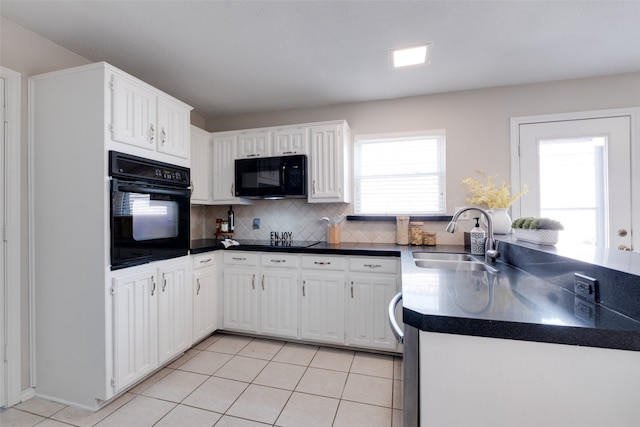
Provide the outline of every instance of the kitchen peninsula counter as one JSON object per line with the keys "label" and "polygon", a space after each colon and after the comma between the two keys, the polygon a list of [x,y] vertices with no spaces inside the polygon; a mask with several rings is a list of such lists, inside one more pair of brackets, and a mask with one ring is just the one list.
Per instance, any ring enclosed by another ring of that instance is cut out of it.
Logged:
{"label": "kitchen peninsula counter", "polygon": [[[270,245],[262,241],[240,241],[240,245],[225,249],[235,251],[254,251],[311,254],[400,257],[402,268],[403,322],[423,331],[539,342],[640,351],[640,305],[635,305],[640,299],[640,276],[625,272],[614,271],[603,266],[565,258],[536,246],[512,241],[508,238],[500,242],[501,257],[493,265],[499,273],[423,268],[415,266],[412,251],[465,252],[464,247],[457,245],[440,245],[432,247],[403,246],[391,244],[353,243],[328,244],[323,242],[296,242],[297,246]],[[577,271],[600,278],[602,304],[592,303],[576,296],[573,291],[573,275]],[[224,249],[220,242],[211,239],[192,241],[192,254]]]}

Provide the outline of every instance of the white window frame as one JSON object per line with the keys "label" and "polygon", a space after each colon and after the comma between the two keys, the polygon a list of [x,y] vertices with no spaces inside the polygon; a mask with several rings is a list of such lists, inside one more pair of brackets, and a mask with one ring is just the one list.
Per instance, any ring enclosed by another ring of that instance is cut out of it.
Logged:
{"label": "white window frame", "polygon": [[[375,134],[367,134],[355,135],[353,141],[353,153],[352,157],[353,161],[352,176],[354,200],[353,205],[354,215],[361,216],[390,216],[401,215],[424,216],[437,216],[446,214],[446,129],[434,129],[429,130]],[[356,206],[356,200],[359,194],[357,188],[356,166],[357,160],[357,146],[360,141],[393,140],[425,138],[424,139],[435,138],[441,138],[441,145],[439,164],[441,168],[439,172],[440,176],[441,211],[435,212],[416,212],[390,211],[387,213],[368,213],[358,212]]]}

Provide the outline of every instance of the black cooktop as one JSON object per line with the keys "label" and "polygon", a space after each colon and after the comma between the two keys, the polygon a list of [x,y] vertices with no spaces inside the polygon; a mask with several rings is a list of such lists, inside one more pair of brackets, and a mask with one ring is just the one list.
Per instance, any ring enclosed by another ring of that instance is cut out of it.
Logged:
{"label": "black cooktop", "polygon": [[240,239],[238,241],[241,246],[273,247],[285,247],[302,248],[306,248],[314,246],[322,242],[319,241],[307,241],[285,240],[250,240]]}

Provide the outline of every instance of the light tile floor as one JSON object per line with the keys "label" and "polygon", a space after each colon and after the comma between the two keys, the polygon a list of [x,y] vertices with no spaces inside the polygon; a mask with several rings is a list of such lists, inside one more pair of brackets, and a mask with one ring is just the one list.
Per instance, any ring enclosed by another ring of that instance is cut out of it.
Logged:
{"label": "light tile floor", "polygon": [[44,400],[36,397],[0,412],[0,426],[5,427],[115,426],[181,426],[251,427],[266,426],[293,427],[339,426],[344,427],[399,427],[402,423],[401,400],[402,358],[361,352],[216,333],[191,349],[183,356],[97,412],[92,412]]}

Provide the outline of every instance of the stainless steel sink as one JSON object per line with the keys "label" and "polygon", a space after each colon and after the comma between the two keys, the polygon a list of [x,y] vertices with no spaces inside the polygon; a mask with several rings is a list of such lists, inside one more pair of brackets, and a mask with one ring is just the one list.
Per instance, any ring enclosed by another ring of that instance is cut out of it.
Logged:
{"label": "stainless steel sink", "polygon": [[414,259],[415,265],[421,268],[446,269],[450,270],[473,271],[482,271],[492,273],[494,274],[500,272],[495,268],[490,266],[482,262],[473,260],[464,260],[460,261],[450,260]]}
{"label": "stainless steel sink", "polygon": [[440,253],[434,252],[414,251],[413,256],[414,260],[423,260],[446,261],[477,261],[469,255],[461,253]]}

